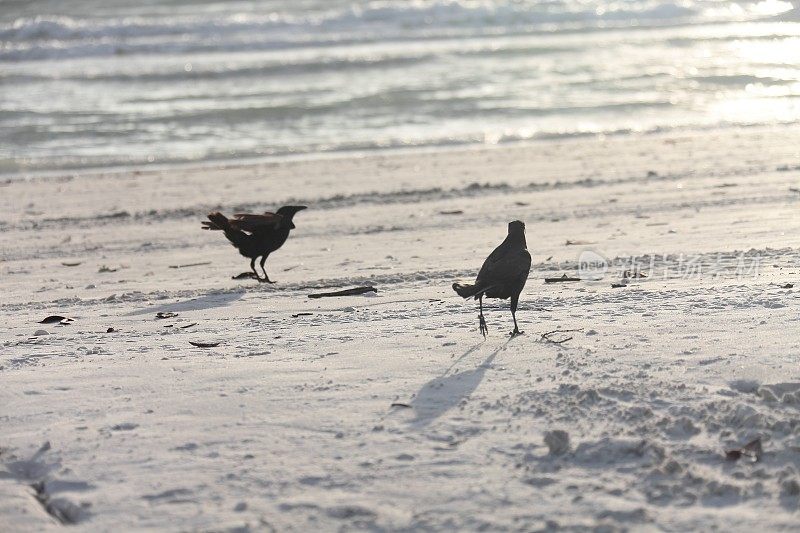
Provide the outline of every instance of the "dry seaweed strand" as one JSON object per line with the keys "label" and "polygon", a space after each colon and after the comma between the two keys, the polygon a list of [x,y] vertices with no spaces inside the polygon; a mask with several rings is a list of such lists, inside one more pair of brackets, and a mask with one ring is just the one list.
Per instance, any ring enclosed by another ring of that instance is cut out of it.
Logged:
{"label": "dry seaweed strand", "polygon": [[571,329],[561,330],[559,329],[547,332],[541,335],[541,339],[547,342],[554,344],[561,345],[573,339],[572,335],[563,339],[557,340],[550,338],[550,336],[559,333],[567,333],[583,331],[583,328],[578,329]]}

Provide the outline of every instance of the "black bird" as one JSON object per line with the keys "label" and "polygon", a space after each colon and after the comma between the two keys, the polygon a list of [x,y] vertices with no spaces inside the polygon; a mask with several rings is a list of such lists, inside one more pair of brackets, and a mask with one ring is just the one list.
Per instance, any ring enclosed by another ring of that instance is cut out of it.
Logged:
{"label": "black bird", "polygon": [[507,237],[488,257],[484,262],[473,285],[454,283],[453,288],[459,296],[466,298],[473,297],[479,301],[480,308],[479,321],[479,328],[485,339],[488,329],[483,315],[482,304],[483,297],[504,299],[511,298],[510,306],[514,324],[514,329],[510,336],[522,334],[518,327],[515,315],[517,308],[520,294],[526,282],[530,270],[531,260],[530,254],[527,250],[524,223],[520,221],[509,222]]}
{"label": "black bird", "polygon": [[[290,230],[295,228],[292,219],[296,213],[306,208],[306,206],[283,206],[275,213],[266,212],[260,215],[256,214],[235,214],[233,219],[229,219],[217,211],[208,215],[209,221],[202,221],[202,229],[224,231],[226,238],[239,250],[240,254],[251,259],[251,272],[241,274],[236,278],[246,275],[251,275],[260,282],[275,283],[269,279],[264,266],[268,256],[273,252],[281,247],[288,238]],[[263,280],[255,269],[255,260],[261,256],[260,264],[264,275]]]}

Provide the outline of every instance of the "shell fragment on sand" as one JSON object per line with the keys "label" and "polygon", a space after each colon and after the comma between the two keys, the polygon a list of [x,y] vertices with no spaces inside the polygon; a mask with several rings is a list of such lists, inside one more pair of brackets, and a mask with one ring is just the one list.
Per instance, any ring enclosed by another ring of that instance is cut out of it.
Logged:
{"label": "shell fragment on sand", "polygon": [[51,315],[38,322],[44,324],[53,324],[68,325],[75,320],[74,319],[67,317],[59,315]]}
{"label": "shell fragment on sand", "polygon": [[545,283],[550,283],[571,282],[575,282],[582,281],[581,278],[568,276],[564,274],[560,277],[551,277],[545,278]]}
{"label": "shell fragment on sand", "polygon": [[196,347],[203,348],[211,348],[219,346],[220,342],[205,342],[189,341],[190,344]]}
{"label": "shell fragment on sand", "polygon": [[743,448],[730,450],[726,451],[726,459],[730,461],[735,461],[745,457],[752,462],[758,462],[761,458],[763,454],[763,448],[760,437],[759,437],[746,444]]}

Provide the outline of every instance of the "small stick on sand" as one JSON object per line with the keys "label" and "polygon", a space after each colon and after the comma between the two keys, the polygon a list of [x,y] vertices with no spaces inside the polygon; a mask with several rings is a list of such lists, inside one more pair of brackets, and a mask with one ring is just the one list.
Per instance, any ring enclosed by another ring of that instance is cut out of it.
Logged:
{"label": "small stick on sand", "polygon": [[212,263],[209,261],[205,261],[207,262],[202,262],[186,264],[176,265],[170,265],[169,268],[175,269],[191,267],[198,266],[210,265]]}

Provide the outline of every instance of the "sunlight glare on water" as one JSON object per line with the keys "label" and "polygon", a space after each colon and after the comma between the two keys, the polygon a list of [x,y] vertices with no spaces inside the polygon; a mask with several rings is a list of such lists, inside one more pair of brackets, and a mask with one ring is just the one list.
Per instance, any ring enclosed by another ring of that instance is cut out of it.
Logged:
{"label": "sunlight glare on water", "polygon": [[92,0],[11,2],[0,0],[0,173],[14,173],[75,167],[179,162],[389,148],[505,142],[540,138],[797,122],[800,112],[795,102],[800,93],[800,12],[785,1],[720,2],[715,0],[643,1],[562,0],[549,1],[385,0],[380,1],[302,0],[129,2]]}

